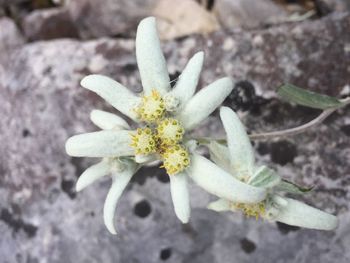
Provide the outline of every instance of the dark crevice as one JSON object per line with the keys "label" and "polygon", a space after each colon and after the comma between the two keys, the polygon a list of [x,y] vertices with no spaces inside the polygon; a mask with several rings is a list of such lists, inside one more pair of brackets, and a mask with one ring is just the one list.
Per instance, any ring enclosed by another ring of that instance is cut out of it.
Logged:
{"label": "dark crevice", "polygon": [[74,189],[75,183],[75,182],[71,180],[67,180],[63,179],[61,182],[61,187],[62,191],[63,191],[72,199],[74,199],[76,196],[75,187]]}
{"label": "dark crevice", "polygon": [[2,1],[0,0],[0,9],[2,9],[3,10],[5,15],[13,20],[23,35],[22,21],[25,16],[34,11],[38,9],[42,9],[53,8],[58,6],[53,1],[47,0],[33,0],[11,1]]}
{"label": "dark crevice", "polygon": [[181,228],[183,233],[187,234],[189,236],[194,239],[198,234],[198,233],[193,227],[190,222],[186,224],[181,224]]}
{"label": "dark crevice", "polygon": [[265,155],[269,153],[270,149],[269,145],[268,143],[260,142],[259,141],[257,148],[258,153],[261,155]]}
{"label": "dark crevice", "polygon": [[313,0],[314,2],[316,13],[319,17],[325,16],[329,14],[333,11],[331,7],[325,2],[327,1],[321,0]]}
{"label": "dark crevice", "polygon": [[23,129],[22,134],[22,135],[24,138],[30,136],[31,134],[29,130],[27,129]]}
{"label": "dark crevice", "polygon": [[244,80],[236,83],[234,88],[230,94],[225,100],[223,104],[231,108],[235,111],[248,111],[254,115],[261,115],[261,111],[262,107],[271,101],[262,97],[261,97],[256,94],[254,85],[250,81]]}
{"label": "dark crevice", "polygon": [[137,65],[132,63],[128,63],[130,64],[127,64],[122,67],[122,71],[126,73],[135,73],[133,72],[137,71]]}
{"label": "dark crevice", "polygon": [[[260,118],[265,122],[272,124],[278,124],[280,127],[287,124],[290,125],[287,121],[292,115],[294,120],[301,124],[308,122],[315,118],[320,114],[319,110],[297,105],[296,107],[292,105],[284,102],[279,99],[269,99],[271,100],[266,100],[260,105],[256,104],[255,107],[257,111],[255,113],[259,113]],[[295,123],[293,126],[297,126]],[[253,113],[251,110],[250,113]]]}
{"label": "dark crevice", "polygon": [[214,8],[215,0],[204,0],[206,1],[200,0],[196,0],[197,3],[202,6],[207,10],[210,11]]}
{"label": "dark crevice", "polygon": [[207,0],[207,2],[206,9],[210,11],[214,8],[215,0]]}
{"label": "dark crevice", "polygon": [[290,232],[292,232],[300,230],[300,227],[288,225],[280,222],[276,222],[278,229],[281,233],[285,235],[289,233]]}
{"label": "dark crevice", "polygon": [[274,142],[270,144],[270,152],[271,160],[275,163],[282,165],[286,165],[288,163],[292,163],[294,159],[297,155],[297,149],[295,145],[287,141],[277,141],[279,142]]}
{"label": "dark crevice", "polygon": [[160,255],[159,256],[161,260],[165,261],[171,257],[172,252],[171,248],[165,248],[160,251]]}
{"label": "dark crevice", "polygon": [[83,160],[82,158],[72,157],[71,160],[72,165],[75,167],[75,172],[76,172],[75,174],[77,178],[85,171],[86,167],[82,164]]}
{"label": "dark crevice", "polygon": [[256,246],[254,242],[246,238],[245,238],[241,240],[240,239],[240,244],[242,249],[245,253],[249,254],[255,251],[256,250]]}
{"label": "dark crevice", "polygon": [[141,218],[145,218],[150,214],[152,210],[150,205],[148,201],[146,200],[142,200],[135,204],[134,209],[134,214]]}
{"label": "dark crevice", "polygon": [[240,110],[245,111],[249,111],[253,104],[256,98],[255,89],[252,83],[248,81],[240,81],[236,83],[236,84],[230,95],[229,95],[225,101],[225,105],[226,104],[236,111]]}
{"label": "dark crevice", "polygon": [[58,6],[53,2],[55,1],[47,0],[23,0],[21,1],[8,1],[4,3],[0,7],[2,7],[6,10],[10,10],[8,12],[9,16],[13,15],[13,10],[18,11],[26,12],[29,13],[34,11],[35,10],[40,9],[53,8]]}
{"label": "dark crevice", "polygon": [[36,234],[38,228],[35,225],[25,222],[20,218],[16,218],[8,209],[5,208],[1,210],[0,219],[1,220],[7,224],[7,225],[13,229],[16,234],[21,228],[25,233],[26,233],[29,238],[33,238]]}
{"label": "dark crevice", "polygon": [[346,125],[340,127],[342,128],[340,128],[343,133],[348,136],[350,136],[350,124]]}
{"label": "dark crevice", "polygon": [[121,33],[112,34],[111,37],[115,39],[131,39],[135,38],[135,34],[134,36],[133,32],[119,32]]}
{"label": "dark crevice", "polygon": [[156,177],[160,182],[164,183],[168,183],[169,181],[169,177],[164,169],[159,169],[159,167],[158,166],[155,166],[151,167],[141,167],[133,177],[131,181],[133,183],[139,183],[137,184],[142,185],[146,182],[147,178]]}
{"label": "dark crevice", "polygon": [[172,74],[170,74],[170,81],[171,87],[174,87],[177,81],[179,76],[180,76],[181,72],[177,71],[176,71]]}

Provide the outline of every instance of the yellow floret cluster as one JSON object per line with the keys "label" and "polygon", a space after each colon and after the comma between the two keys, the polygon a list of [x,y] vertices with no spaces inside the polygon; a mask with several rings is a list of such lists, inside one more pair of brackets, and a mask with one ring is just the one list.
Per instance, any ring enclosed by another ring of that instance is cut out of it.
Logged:
{"label": "yellow floret cluster", "polygon": [[135,150],[135,154],[141,154],[146,155],[157,152],[156,151],[156,145],[157,147],[156,139],[154,136],[153,132],[150,128],[146,127],[147,128],[138,128],[134,134],[132,132],[131,137],[131,145]]}
{"label": "yellow floret cluster", "polygon": [[188,166],[190,162],[189,155],[188,151],[182,146],[178,144],[174,145],[166,148],[165,152],[162,154],[163,160],[163,166],[166,170],[168,174],[175,174],[180,172],[184,170]]}
{"label": "yellow floret cluster", "polygon": [[165,113],[165,104],[163,99],[160,95],[156,90],[153,90],[149,96],[143,96],[142,99],[141,103],[135,110],[140,120],[148,123],[152,123],[157,121],[158,120],[162,119]]}
{"label": "yellow floret cluster", "polygon": [[165,105],[164,100],[160,94],[155,90],[153,90],[150,96],[143,96],[140,105],[135,110],[139,119],[147,124],[147,126],[143,128],[139,128],[134,132],[131,133],[131,145],[135,151],[135,155],[147,155],[155,153],[162,159],[163,163],[162,167],[164,167],[169,175],[176,174],[186,169],[190,163],[190,158],[187,149],[181,144],[185,131],[180,122],[176,119],[171,117],[167,111]]}
{"label": "yellow floret cluster", "polygon": [[265,202],[264,201],[257,203],[253,204],[237,203],[231,203],[232,208],[235,210],[240,210],[248,217],[255,217],[256,219],[257,220],[265,215],[266,207]]}
{"label": "yellow floret cluster", "polygon": [[181,142],[184,133],[184,129],[181,125],[178,120],[171,118],[165,118],[159,122],[156,128],[156,133],[158,138],[161,140],[162,146],[170,145],[174,145],[180,142]]}

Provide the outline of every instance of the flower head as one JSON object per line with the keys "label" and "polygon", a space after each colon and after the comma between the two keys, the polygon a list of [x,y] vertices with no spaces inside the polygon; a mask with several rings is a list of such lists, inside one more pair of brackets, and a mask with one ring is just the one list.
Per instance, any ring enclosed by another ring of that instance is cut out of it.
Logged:
{"label": "flower head", "polygon": [[[264,199],[266,194],[266,190],[245,184],[233,177],[210,161],[195,152],[195,148],[187,136],[187,132],[195,128],[224,101],[233,89],[232,79],[226,77],[218,80],[205,87],[195,94],[204,57],[203,51],[196,53],[189,61],[176,83],[175,87],[171,89],[169,76],[164,57],[161,51],[154,18],[150,17],[141,21],[137,29],[136,42],[136,56],[141,78],[143,90],[142,94],[135,94],[119,83],[106,76],[98,75],[89,75],[81,81],[81,86],[98,94],[115,108],[138,124],[139,128],[135,130],[131,130],[128,124],[116,115],[95,110],[91,117],[92,121],[104,130],[96,132],[77,135],[68,139],[66,143],[66,150],[69,155],[77,156],[100,157],[129,163],[121,176],[113,176],[115,181],[123,177],[122,183],[116,185],[108,194],[105,206],[107,215],[104,220],[107,227],[114,234],[112,212],[115,208],[117,198],[136,169],[138,163],[160,160],[170,177],[170,189],[176,215],[184,223],[188,222],[190,214],[189,196],[187,186],[187,176],[191,177],[196,183],[210,193],[232,201],[251,203],[258,202]],[[111,171],[111,167],[105,165],[104,173]],[[87,177],[94,179],[96,175],[83,175]]]}
{"label": "flower head", "polygon": [[147,155],[153,153],[155,153],[157,148],[157,144],[156,139],[151,129],[147,127],[143,128],[138,128],[135,132],[131,132],[130,134],[132,143],[129,145],[134,148],[135,152],[136,155],[140,154]]}
{"label": "flower head", "polygon": [[209,146],[211,154],[211,158],[220,166],[228,172],[234,177],[249,185],[268,190],[268,193],[265,199],[255,203],[233,202],[229,200],[221,199],[209,204],[208,208],[217,211],[242,211],[246,216],[260,217],[272,221],[277,221],[292,225],[308,228],[327,230],[333,230],[337,225],[338,221],[336,217],[332,215],[298,201],[280,196],[277,192],[278,188],[281,184],[285,184],[277,174],[272,170],[265,166],[255,167],[254,152],[244,128],[237,115],[230,109],[226,107],[221,107],[220,114],[227,136],[228,148],[213,141]]}
{"label": "flower head", "polygon": [[163,98],[162,98],[157,90],[152,90],[151,94],[143,96],[140,105],[138,105],[135,109],[138,115],[138,118],[142,121],[150,123],[154,122],[163,118],[165,111],[165,104]]}
{"label": "flower head", "polygon": [[166,118],[159,122],[156,128],[157,136],[159,138],[161,145],[165,148],[168,146],[174,145],[182,141],[183,137],[185,131],[181,124],[178,120],[171,118]]}
{"label": "flower head", "polygon": [[176,144],[169,147],[165,147],[165,149],[163,153],[162,152],[162,157],[164,161],[164,167],[169,175],[174,175],[186,169],[190,164],[190,157],[188,152],[185,147],[184,147],[180,145]]}

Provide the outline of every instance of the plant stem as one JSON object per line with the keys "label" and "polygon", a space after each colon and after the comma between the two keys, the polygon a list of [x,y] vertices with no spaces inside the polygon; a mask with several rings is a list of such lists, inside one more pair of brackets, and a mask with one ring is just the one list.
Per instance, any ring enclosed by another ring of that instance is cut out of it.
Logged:
{"label": "plant stem", "polygon": [[308,129],[319,124],[324,120],[330,115],[338,109],[347,105],[350,104],[350,97],[340,100],[343,104],[340,107],[323,110],[321,114],[314,119],[300,126],[298,126],[293,128],[277,131],[264,133],[252,134],[248,137],[252,140],[261,140],[273,138],[278,137],[293,136],[301,133],[306,131]]}
{"label": "plant stem", "polygon": [[[323,112],[314,119],[300,126],[288,129],[277,131],[262,133],[258,133],[249,135],[250,140],[264,140],[278,137],[293,136],[301,133],[306,131],[308,129],[319,124],[324,120],[330,115],[338,109],[350,104],[350,97],[348,97],[344,99],[341,99],[342,105],[339,107],[327,109],[322,111]],[[206,137],[201,137],[197,138],[192,138],[196,140],[201,144],[209,144],[213,139]],[[226,139],[216,139],[215,142],[226,144]]]}

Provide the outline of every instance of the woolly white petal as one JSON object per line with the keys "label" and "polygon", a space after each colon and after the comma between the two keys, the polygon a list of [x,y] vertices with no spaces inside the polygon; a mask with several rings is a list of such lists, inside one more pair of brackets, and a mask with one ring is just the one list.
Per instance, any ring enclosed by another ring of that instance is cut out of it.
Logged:
{"label": "woolly white petal", "polygon": [[130,128],[127,122],[122,118],[114,114],[105,111],[97,110],[93,110],[90,114],[90,118],[93,123],[98,127],[104,130],[108,130],[113,129],[117,130],[124,129],[130,129]]}
{"label": "woolly white petal", "polygon": [[219,200],[209,203],[209,206],[208,204],[207,208],[212,210],[218,212],[230,211],[231,209],[230,205],[230,201],[229,201],[225,199],[217,199]]}
{"label": "woolly white petal", "polygon": [[165,59],[162,52],[159,39],[157,33],[155,17],[149,17],[142,20],[139,24],[137,29],[136,40],[136,54],[137,62],[140,73],[143,88],[146,94],[150,94],[153,88],[157,90],[164,95],[170,88],[170,81],[168,73]]}
{"label": "woolly white petal", "polygon": [[323,230],[332,230],[336,228],[338,224],[338,219],[334,216],[296,200],[288,198],[283,198],[288,202],[287,205],[280,208],[279,211],[275,217],[274,220],[285,223],[291,225],[314,229]]}
{"label": "woolly white petal", "polygon": [[243,125],[237,115],[230,108],[226,107],[221,107],[220,112],[220,116],[225,130],[227,135],[228,146],[231,156],[231,165],[236,172],[242,174],[246,174],[251,175],[253,174],[255,158],[254,160],[254,153],[248,136]]}
{"label": "woolly white petal", "polygon": [[[209,145],[208,146],[210,154],[210,159],[215,163],[221,168],[228,172],[228,173],[232,174],[231,164],[230,159],[230,155],[229,151],[227,147],[215,141],[211,141]],[[234,173],[233,176],[236,176]]]}
{"label": "woolly white petal", "polygon": [[185,68],[181,74],[175,86],[169,94],[175,97],[180,100],[181,105],[185,105],[194,94],[197,86],[203,64],[204,56],[204,52],[198,52],[190,59]]}
{"label": "woolly white petal", "polygon": [[135,162],[138,163],[143,164],[141,163],[146,163],[155,161],[159,159],[157,155],[158,154],[152,154],[144,155],[138,154],[136,155],[135,156]]}
{"label": "woolly white petal", "polygon": [[253,187],[238,180],[228,173],[221,169],[213,163],[207,159],[194,153],[191,157],[191,162],[190,166],[187,171],[189,176],[201,187],[208,192],[222,198],[227,199],[231,201],[245,203],[256,203],[261,201],[265,198],[266,194],[266,190],[262,188]]}
{"label": "woolly white petal", "polygon": [[188,188],[187,181],[187,174],[185,173],[177,173],[179,174],[171,175],[169,176],[170,180],[170,187],[172,199],[174,207],[175,213],[179,219],[183,224],[188,223],[190,215],[190,205]]}
{"label": "woolly white petal", "polygon": [[126,156],[133,155],[134,151],[130,145],[130,136],[128,131],[121,130],[123,131],[103,130],[105,131],[101,131],[76,135],[68,139],[65,146],[67,154],[71,156],[80,157],[111,157]]}
{"label": "woolly white petal", "polygon": [[127,116],[136,121],[137,121],[137,116],[133,109],[140,103],[141,99],[133,93],[128,89],[116,81],[106,76],[94,74],[84,77],[81,82],[81,86],[94,92],[100,96],[115,108]]}
{"label": "woolly white petal", "polygon": [[135,169],[131,168],[129,168],[119,173],[116,173],[112,175],[113,181],[109,191],[106,198],[104,205],[103,213],[104,221],[105,225],[110,232],[110,233],[115,234],[116,234],[116,230],[114,226],[114,218],[116,206],[119,199],[122,193],[131,179],[134,173]]}
{"label": "woolly white petal", "polygon": [[85,170],[80,176],[76,184],[76,191],[78,192],[94,182],[98,179],[106,175],[110,172],[110,168],[109,164],[105,161],[101,161]]}
{"label": "woolly white petal", "polygon": [[233,84],[231,79],[226,77],[218,80],[209,85],[201,90],[191,98],[180,113],[178,117],[186,130],[189,130],[194,128],[202,121],[210,115],[225,99],[229,95],[233,88]]}

